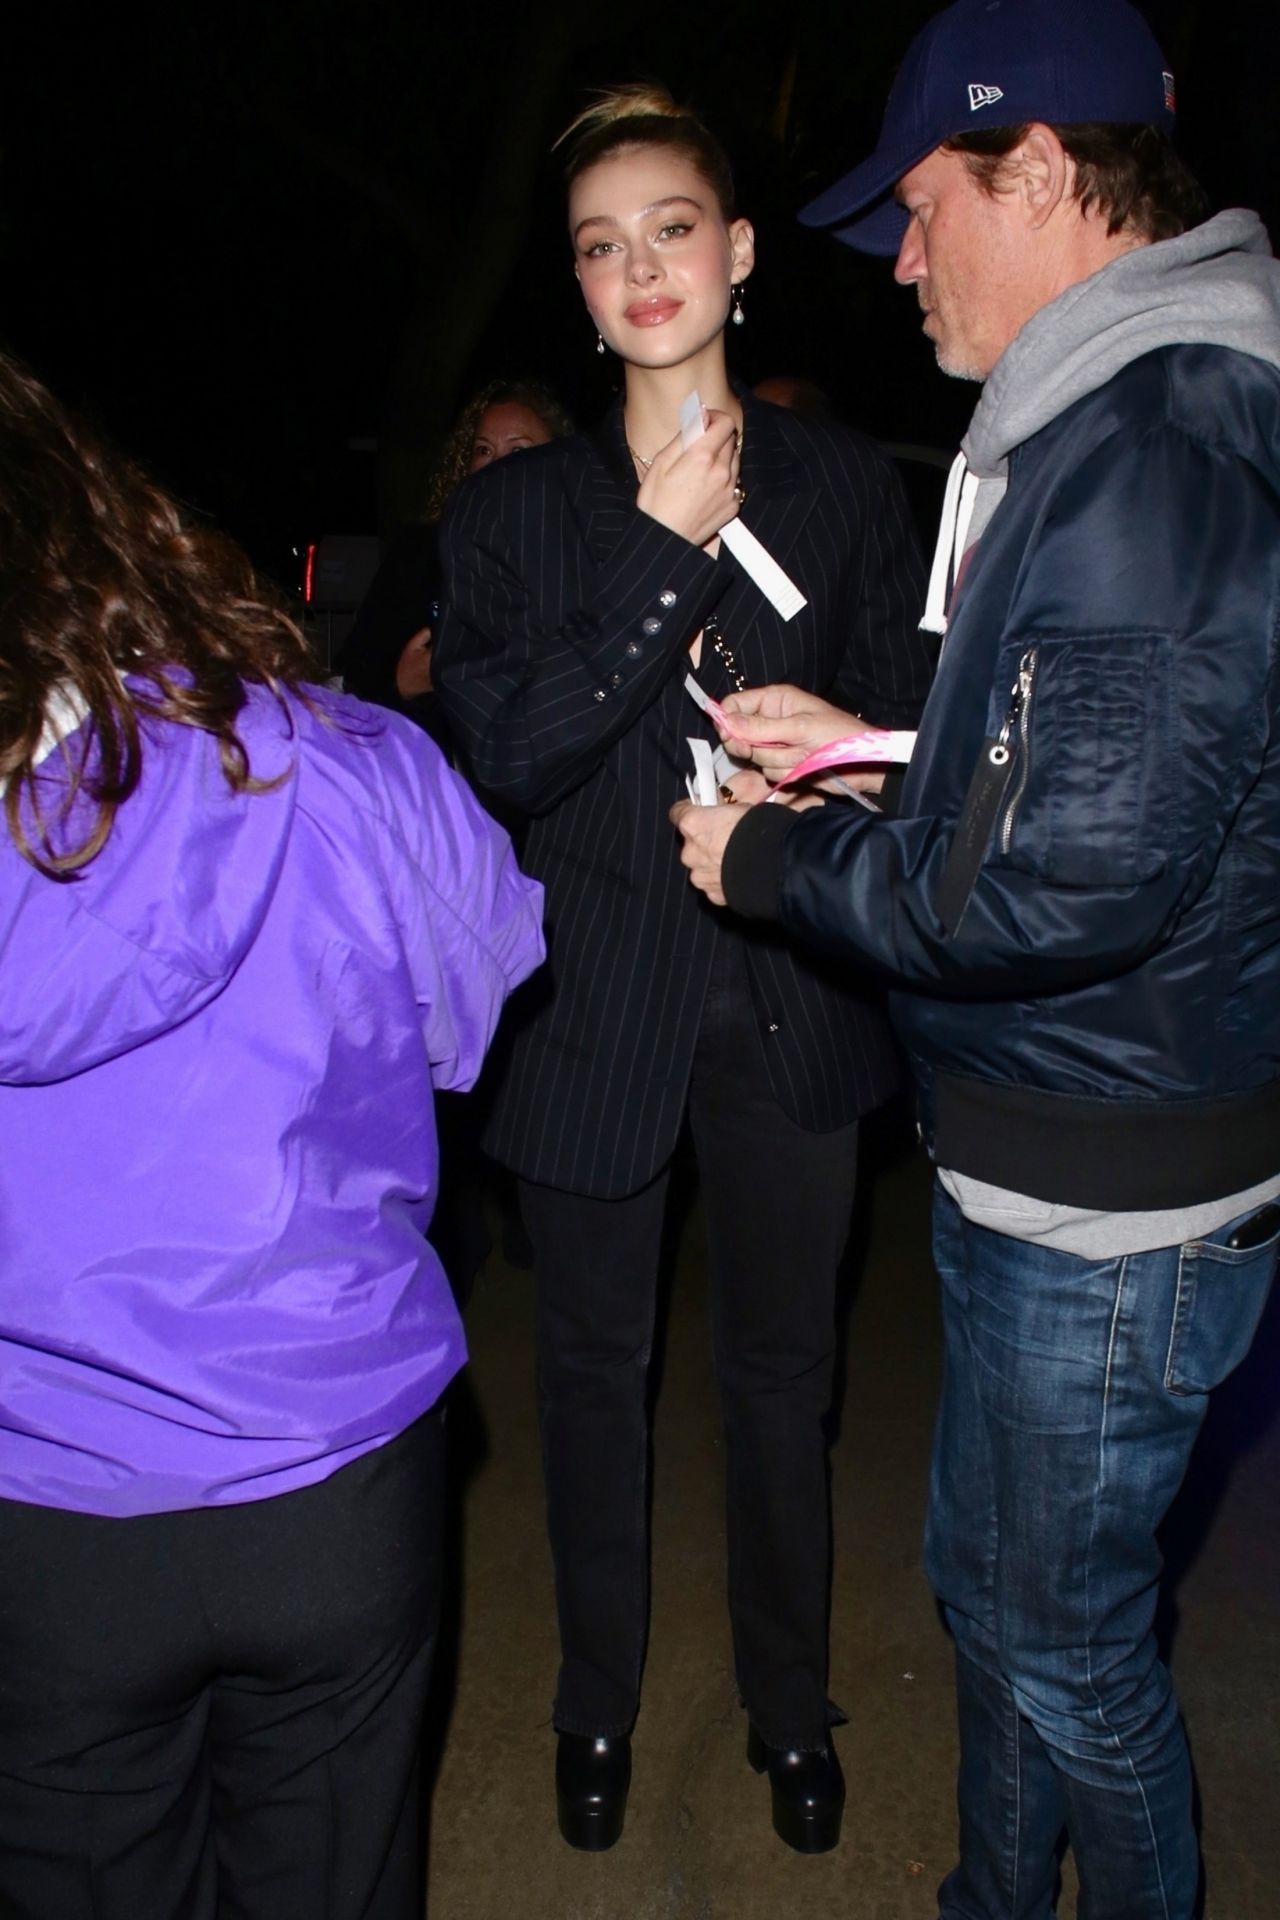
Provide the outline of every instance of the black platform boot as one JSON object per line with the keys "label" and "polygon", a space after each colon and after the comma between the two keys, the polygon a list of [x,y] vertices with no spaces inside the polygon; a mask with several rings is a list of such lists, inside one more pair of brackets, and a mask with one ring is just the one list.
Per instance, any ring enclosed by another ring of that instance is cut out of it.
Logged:
{"label": "black platform boot", "polygon": [[839,1841],[846,1788],[839,1760],[830,1741],[823,1751],[775,1748],[766,1744],[753,1726],[749,1726],[747,1758],[756,1773],[768,1772],[771,1787],[773,1827],[780,1838],[796,1851],[810,1855],[832,1850]]}
{"label": "black platform boot", "polygon": [[558,1819],[561,1833],[570,1846],[587,1851],[604,1851],[614,1846],[622,1831],[631,1776],[631,1748],[629,1735],[593,1736],[559,1732],[555,1770]]}

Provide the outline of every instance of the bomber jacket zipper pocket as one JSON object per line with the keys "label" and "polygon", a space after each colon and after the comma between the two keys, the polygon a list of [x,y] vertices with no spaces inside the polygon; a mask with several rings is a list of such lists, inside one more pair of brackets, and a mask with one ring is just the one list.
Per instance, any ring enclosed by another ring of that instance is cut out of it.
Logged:
{"label": "bomber jacket zipper pocket", "polygon": [[[1022,657],[1005,716],[996,737],[985,739],[953,836],[951,847],[940,879],[935,904],[946,937],[956,934],[976,884],[988,842],[1003,804],[1014,764],[1009,742],[1018,727],[1025,778],[1026,736],[1020,725],[1034,673],[1035,650],[1030,648]],[[1006,822],[1021,792],[1021,786],[1006,812]]]}
{"label": "bomber jacket zipper pocket", "polygon": [[1031,707],[1039,649],[1032,647],[1023,654],[1019,663],[1018,676],[1000,738],[1005,744],[1016,723],[1020,753],[1017,783],[1004,811],[1000,832],[1000,848],[1003,855],[1009,853],[1016,816],[1027,784],[1030,770],[1030,729]]}

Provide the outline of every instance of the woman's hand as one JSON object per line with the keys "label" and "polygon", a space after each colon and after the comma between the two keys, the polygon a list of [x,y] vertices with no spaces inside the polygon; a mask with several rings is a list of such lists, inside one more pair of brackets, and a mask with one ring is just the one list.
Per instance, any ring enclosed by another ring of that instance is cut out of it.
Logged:
{"label": "woman's hand", "polygon": [[637,501],[639,508],[695,546],[704,547],[738,512],[739,439],[731,416],[709,410],[705,433],[685,450],[679,436],[658,451],[640,485]]}
{"label": "woman's hand", "polygon": [[408,699],[431,692],[433,688],[431,664],[432,629],[424,626],[409,638],[398,657],[395,672],[396,689],[401,698]]}
{"label": "woman's hand", "polygon": [[[723,734],[728,749],[738,758],[749,757],[771,780],[777,780],[811,753],[832,740],[854,733],[865,723],[855,716],[810,693],[791,685],[780,684],[734,692],[722,702],[725,711],[734,717],[735,735]],[[885,777],[882,768],[863,773],[853,772],[841,775],[848,785],[863,791],[879,791]]]}
{"label": "woman's hand", "polygon": [[752,804],[766,800],[771,790],[764,775],[752,768],[745,768],[731,776],[726,787],[734,802]]}

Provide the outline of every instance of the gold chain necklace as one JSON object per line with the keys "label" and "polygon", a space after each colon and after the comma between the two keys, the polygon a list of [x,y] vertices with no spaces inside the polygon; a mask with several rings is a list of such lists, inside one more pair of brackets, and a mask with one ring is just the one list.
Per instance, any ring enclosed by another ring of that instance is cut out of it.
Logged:
{"label": "gold chain necklace", "polygon": [[[631,457],[642,470],[643,474],[647,475],[651,469],[656,455],[646,458],[638,453],[628,440],[626,444]],[[747,497],[746,490],[739,479],[734,488],[734,494],[740,508],[744,504]],[[740,453],[744,443],[745,431],[736,429],[734,434],[736,449]]]}
{"label": "gold chain necklace", "polygon": [[[638,465],[647,473],[651,468],[656,455],[647,458],[639,453],[628,440],[626,444],[629,452]],[[740,451],[744,442],[744,430],[735,429],[734,437],[736,449]]]}

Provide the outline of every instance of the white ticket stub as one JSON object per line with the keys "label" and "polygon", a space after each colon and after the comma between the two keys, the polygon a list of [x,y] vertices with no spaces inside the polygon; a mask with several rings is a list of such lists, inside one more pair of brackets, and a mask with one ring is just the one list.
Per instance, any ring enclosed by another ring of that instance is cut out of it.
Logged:
{"label": "white ticket stub", "polygon": [[689,737],[688,742],[694,762],[694,773],[687,777],[686,782],[690,798],[699,806],[714,806],[717,802],[718,794],[712,745],[703,739]]}
{"label": "white ticket stub", "polygon": [[689,797],[698,805],[714,805],[719,803],[721,787],[728,785],[735,774],[743,770],[744,764],[734,760],[722,746],[713,746],[704,739],[689,737],[688,742],[694,762],[694,774],[685,778]]}
{"label": "white ticket stub", "polygon": [[[789,620],[807,605],[806,598],[760,541],[740,520],[735,518],[720,529],[720,538],[784,620]],[[703,409],[699,394],[694,390],[682,405],[679,418],[683,446],[687,448],[705,432]]]}

